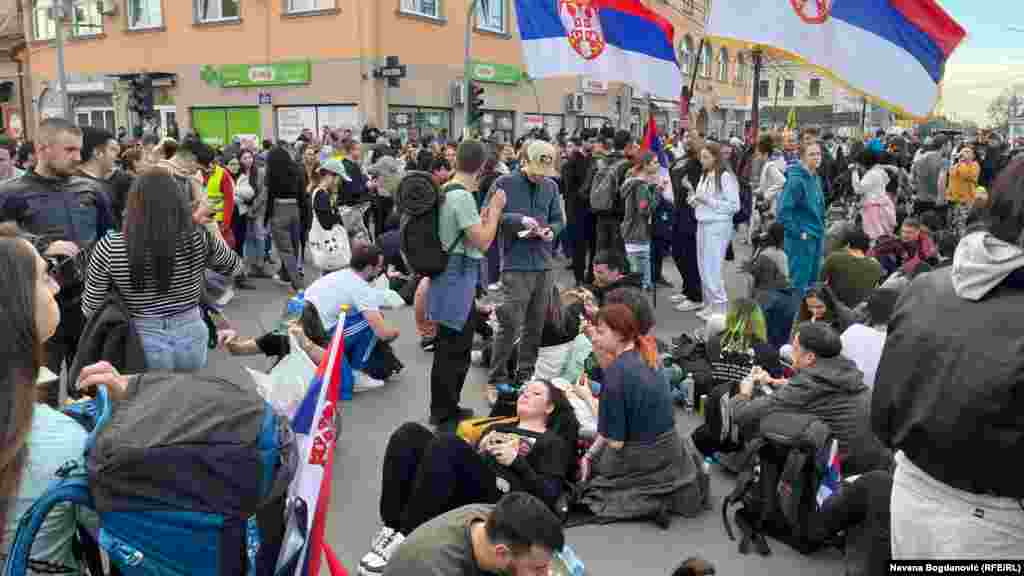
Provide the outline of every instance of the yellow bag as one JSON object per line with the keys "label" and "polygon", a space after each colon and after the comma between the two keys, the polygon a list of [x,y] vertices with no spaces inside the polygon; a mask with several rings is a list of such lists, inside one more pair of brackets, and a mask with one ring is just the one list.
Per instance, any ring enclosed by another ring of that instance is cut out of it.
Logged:
{"label": "yellow bag", "polygon": [[464,420],[459,423],[456,430],[457,436],[461,438],[474,447],[479,443],[482,433],[489,427],[496,424],[510,423],[514,423],[519,420],[515,417],[486,417],[484,418],[476,418]]}

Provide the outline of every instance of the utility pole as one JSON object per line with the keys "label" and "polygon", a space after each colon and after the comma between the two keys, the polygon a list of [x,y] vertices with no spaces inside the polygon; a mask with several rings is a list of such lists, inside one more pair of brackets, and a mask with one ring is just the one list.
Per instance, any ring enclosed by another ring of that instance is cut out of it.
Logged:
{"label": "utility pole", "polygon": [[472,70],[471,47],[473,21],[475,17],[478,4],[480,0],[470,0],[468,9],[465,36],[464,86],[464,93],[466,96],[466,101],[464,111],[464,116],[463,139],[469,140],[470,135],[470,110],[469,99],[472,98],[471,92]]}
{"label": "utility pole", "polygon": [[58,88],[61,101],[64,119],[72,121],[72,112],[67,87],[64,50],[65,46],[64,35],[64,19],[74,11],[73,0],[61,0],[48,8],[48,17],[53,19],[55,24],[55,36],[57,59]]}

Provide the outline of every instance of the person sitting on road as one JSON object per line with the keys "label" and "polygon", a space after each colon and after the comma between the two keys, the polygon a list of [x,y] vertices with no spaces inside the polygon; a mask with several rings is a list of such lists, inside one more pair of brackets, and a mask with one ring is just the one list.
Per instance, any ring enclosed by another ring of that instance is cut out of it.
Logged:
{"label": "person sitting on road", "polygon": [[553,509],[568,481],[574,458],[574,443],[579,425],[563,392],[547,381],[534,380],[524,385],[516,403],[516,422],[494,423],[484,431],[475,447],[453,434],[435,435],[432,431],[418,423],[404,423],[390,436],[384,457],[380,510],[383,526],[373,539],[371,549],[360,561],[360,573],[372,575],[392,572],[385,569],[395,552],[411,534],[427,522],[461,506],[472,504],[492,504],[509,492],[526,492],[540,499],[549,509]]}
{"label": "person sitting on road", "polygon": [[854,323],[842,333],[843,355],[852,360],[863,373],[865,384],[870,388],[874,388],[877,369],[885,343],[888,323],[900,294],[898,290],[878,288],[873,291],[866,304],[868,318],[863,322]]}
{"label": "person sitting on road", "polygon": [[[400,336],[399,329],[386,321],[381,310],[387,307],[385,290],[374,287],[373,283],[384,271],[384,259],[380,248],[374,245],[357,244],[353,249],[349,268],[333,272],[315,281],[305,292],[306,305],[315,306],[327,335],[332,335],[340,324],[345,333],[345,353],[353,370],[358,370],[355,392],[384,386],[384,381],[400,374],[403,367],[389,344]],[[343,306],[348,306],[347,312],[342,311]]]}
{"label": "person sitting on road", "polygon": [[483,573],[528,574],[551,574],[554,555],[565,547],[565,541],[562,523],[540,500],[526,493],[519,492],[504,496],[496,505],[476,504],[456,509],[425,524],[412,533],[383,572],[384,576],[421,576],[425,575],[472,576]]}
{"label": "person sitting on road", "polygon": [[[795,330],[792,342],[792,358],[795,375],[789,380],[773,378],[767,372],[755,370],[753,378],[745,379],[732,403],[733,417],[740,430],[755,430],[758,422],[768,414],[782,411],[811,413],[826,423],[838,441],[842,469],[845,473],[858,474],[877,469],[888,469],[891,462],[891,453],[878,441],[870,427],[869,414],[872,390],[865,385],[863,374],[851,360],[841,355],[842,343],[838,333],[824,322],[802,323]],[[754,383],[769,385],[775,387],[774,393],[752,399]]]}
{"label": "person sitting on road", "polygon": [[880,281],[883,271],[881,264],[873,258],[866,255],[870,248],[870,240],[862,230],[852,230],[846,236],[845,251],[835,253],[827,257],[822,267],[821,280],[832,289],[839,301],[852,308],[863,302]]}
{"label": "person sitting on road", "polygon": [[899,271],[908,275],[923,263],[933,263],[938,251],[929,234],[923,230],[921,222],[914,218],[906,218],[901,225],[899,238],[891,236],[880,238],[869,254],[880,262],[887,276]]}
{"label": "person sitting on road", "polygon": [[781,223],[773,222],[762,240],[763,245],[752,260],[742,266],[742,270],[752,276],[751,297],[760,307],[765,317],[767,341],[777,350],[789,341],[793,323],[798,307],[798,297],[789,280],[788,259],[783,249],[785,230]]}
{"label": "person sitting on road", "polygon": [[605,296],[612,291],[621,287],[642,288],[642,280],[640,275],[627,273],[627,264],[623,255],[614,251],[601,251],[596,254],[593,260],[592,267],[594,278],[594,285],[586,287],[596,298],[599,307],[606,305]]}
{"label": "person sitting on road", "polygon": [[668,382],[646,363],[635,346],[640,333],[637,320],[626,304],[610,304],[597,314],[593,342],[604,372],[599,410],[598,436],[580,463],[580,490],[575,504],[598,519],[621,520],[650,517],[660,526],[667,529],[672,514],[694,515],[704,508],[706,493],[696,480],[701,476],[695,468],[692,443],[684,443],[675,429],[673,405]]}

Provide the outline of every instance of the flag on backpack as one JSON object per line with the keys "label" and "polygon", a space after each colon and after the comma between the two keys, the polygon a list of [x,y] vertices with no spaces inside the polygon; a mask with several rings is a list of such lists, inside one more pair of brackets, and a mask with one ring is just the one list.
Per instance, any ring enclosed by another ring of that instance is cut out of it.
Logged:
{"label": "flag on backpack", "polygon": [[838,490],[841,478],[840,462],[838,456],[838,441],[833,438],[828,455],[828,459],[825,464],[825,471],[818,488],[816,497],[818,506],[819,507]]}
{"label": "flag on backpack", "polygon": [[322,553],[326,552],[329,559],[333,554],[324,540],[326,520],[330,500],[333,460],[340,424],[339,403],[342,398],[350,398],[354,377],[344,354],[344,330],[336,330],[329,347],[306,394],[292,421],[300,458],[299,467],[289,491],[289,500],[301,499],[313,513],[307,515],[305,530],[307,537],[294,576],[319,576]]}

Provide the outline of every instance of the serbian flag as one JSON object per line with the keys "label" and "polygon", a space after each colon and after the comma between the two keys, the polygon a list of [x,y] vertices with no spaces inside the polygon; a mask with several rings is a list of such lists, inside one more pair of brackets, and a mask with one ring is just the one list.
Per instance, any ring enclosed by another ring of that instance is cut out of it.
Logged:
{"label": "serbian flag", "polygon": [[840,463],[838,455],[838,441],[833,438],[824,468],[824,472],[817,491],[816,500],[819,507],[838,490],[841,480],[841,474]]}
{"label": "serbian flag", "polygon": [[662,195],[668,200],[672,202],[673,194],[668,167],[669,167],[668,157],[665,150],[664,145],[658,133],[656,122],[653,113],[649,116],[642,143],[642,149],[646,151],[651,151],[656,155],[661,166],[659,173],[659,178],[661,182]]}
{"label": "serbian flag", "polygon": [[533,78],[585,75],[595,80],[627,83],[644,92],[674,101],[681,93],[682,81],[674,47],[674,28],[671,22],[638,0],[516,0],[518,23],[528,75]]}
{"label": "serbian flag", "polygon": [[343,391],[350,392],[353,384],[353,375],[344,354],[344,330],[337,330],[310,386],[292,421],[300,460],[297,471],[289,490],[289,499],[301,499],[309,512],[304,532],[306,538],[294,576],[319,576],[322,554],[327,556],[331,575],[340,576],[346,573],[334,559],[334,554],[324,540],[327,513],[329,508],[335,447],[340,428],[339,402],[343,396]]}
{"label": "serbian flag", "polygon": [[752,43],[774,58],[799,61],[848,89],[904,117],[922,120],[931,114],[939,98],[946,63],[966,35],[965,30],[945,12],[936,0],[714,0],[707,29],[711,42],[721,44],[737,43],[734,49],[748,49]]}

